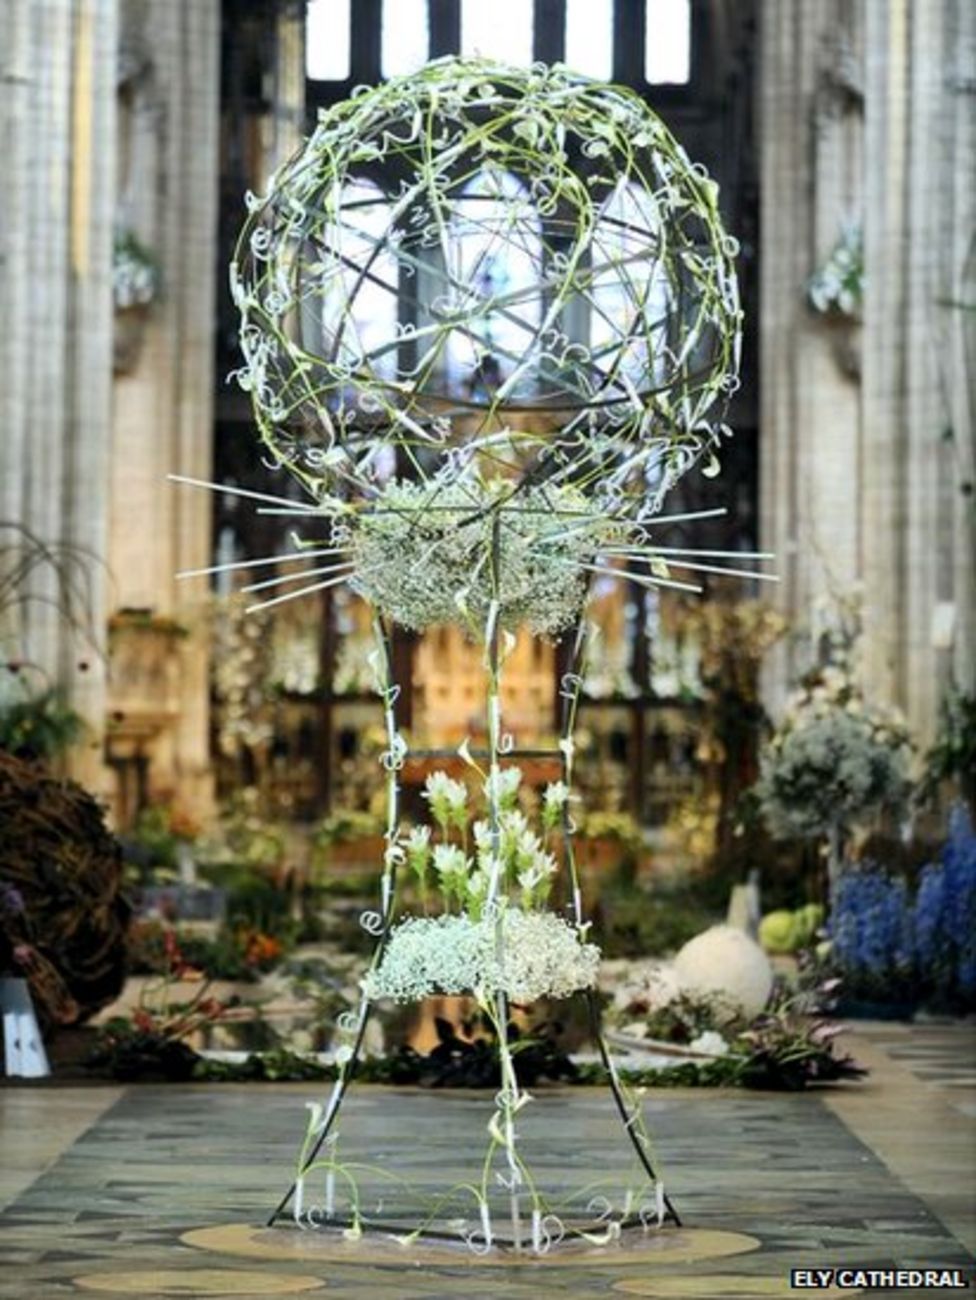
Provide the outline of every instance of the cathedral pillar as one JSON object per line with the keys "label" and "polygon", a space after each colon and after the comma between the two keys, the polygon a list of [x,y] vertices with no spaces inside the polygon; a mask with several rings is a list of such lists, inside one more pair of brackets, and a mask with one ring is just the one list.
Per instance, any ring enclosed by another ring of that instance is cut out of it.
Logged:
{"label": "cathedral pillar", "polygon": [[168,474],[212,479],[216,246],[217,233],[220,5],[217,0],[158,0],[147,5],[123,0],[119,72],[120,130],[118,140],[120,170],[115,222],[150,253],[158,269],[159,290],[141,322],[141,345],[116,374],[114,396],[110,565],[113,577],[112,760],[122,774],[148,760],[149,797],[175,796],[181,806],[206,816],[212,801],[209,742],[209,611],[206,583],[176,581],[178,570],[207,566],[211,556],[211,494],[168,482]]}
{"label": "cathedral pillar", "polygon": [[[0,241],[3,269],[0,303],[7,326],[0,335],[0,362],[4,377],[0,399],[0,483],[4,522],[21,524],[32,539],[54,549],[72,568],[73,594],[66,596],[53,563],[39,563],[19,586],[23,600],[7,613],[4,652],[34,664],[30,684],[34,689],[58,685],[89,725],[86,740],[72,757],[72,773],[97,790],[105,790],[101,737],[104,729],[107,483],[112,334],[111,281],[117,7],[113,0],[5,0],[0,5],[4,94],[2,126],[7,183]],[[15,545],[16,530],[6,527],[0,545]]]}
{"label": "cathedral pillar", "polygon": [[[766,675],[767,698],[775,711],[792,679],[809,666],[830,600],[859,586],[864,600],[864,672],[870,695],[904,709],[917,739],[926,745],[934,733],[939,699],[950,677],[972,689],[974,633],[972,498],[972,408],[973,322],[971,287],[974,180],[971,64],[976,10],[960,0],[764,0],[761,12],[760,110],[762,191],[760,492],[762,543],[777,553],[781,584],[776,600],[793,623],[794,636],[772,652]],[[809,282],[843,238],[863,253],[863,302],[815,311]]]}

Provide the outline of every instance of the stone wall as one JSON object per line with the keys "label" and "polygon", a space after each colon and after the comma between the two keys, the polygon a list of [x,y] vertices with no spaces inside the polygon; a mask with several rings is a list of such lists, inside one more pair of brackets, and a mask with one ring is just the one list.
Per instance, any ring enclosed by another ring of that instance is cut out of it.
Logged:
{"label": "stone wall", "polygon": [[[762,179],[761,248],[761,541],[778,554],[782,582],[777,599],[798,633],[772,656],[767,678],[768,697],[775,709],[794,675],[807,666],[832,593],[864,589],[866,683],[880,699],[901,705],[921,743],[932,739],[940,696],[951,679],[972,690],[976,649],[973,512],[974,214],[976,179],[972,67],[976,66],[976,9],[965,0],[763,0],[759,96]],[[847,221],[863,230],[866,282],[862,321],[814,313],[805,297],[808,278],[830,253]]]}
{"label": "stone wall", "polygon": [[[37,666],[45,684],[61,683],[92,729],[75,757],[76,774],[104,790],[101,745],[105,713],[104,617],[108,599],[107,553],[112,333],[111,279],[113,198],[115,187],[115,96],[118,7],[110,0],[0,0],[0,130],[5,172],[5,204],[0,229],[0,373],[0,520],[23,526],[47,546],[69,546],[84,555],[88,586],[83,603],[91,614],[92,639],[80,635],[58,611],[64,603],[52,565],[39,565],[21,591],[27,599],[10,613],[6,647]],[[4,544],[12,544],[14,531],[5,529]]]}
{"label": "stone wall", "polygon": [[213,455],[214,317],[217,230],[220,0],[122,0],[119,51],[116,225],[133,233],[158,262],[161,291],[141,320],[117,313],[117,328],[142,331],[131,356],[117,359],[112,427],[109,557],[113,578],[111,608],[114,618],[109,747],[129,807],[140,794],[131,787],[135,762],[148,757],[149,797],[175,794],[182,805],[205,815],[212,799],[209,745],[209,615],[205,584],[178,582],[176,572],[208,565],[211,553],[211,493],[168,482],[169,473],[211,480]]}
{"label": "stone wall", "polygon": [[[43,681],[61,685],[90,725],[86,742],[72,757],[73,772],[118,805],[118,778],[129,758],[148,764],[150,787],[204,810],[209,796],[208,653],[204,600],[175,581],[176,570],[207,564],[211,548],[209,495],[169,485],[168,472],[208,478],[212,460],[213,338],[218,172],[220,0],[0,0],[1,137],[6,173],[4,220],[0,224],[0,307],[6,327],[0,333],[0,520],[22,526],[48,545],[74,547],[85,559],[90,640],[71,627],[52,566],[38,566],[3,631],[5,654],[37,664]],[[134,314],[113,311],[113,241],[118,228],[129,230],[155,256],[162,282],[157,300]],[[0,541],[8,546],[16,534],[10,527]]]}

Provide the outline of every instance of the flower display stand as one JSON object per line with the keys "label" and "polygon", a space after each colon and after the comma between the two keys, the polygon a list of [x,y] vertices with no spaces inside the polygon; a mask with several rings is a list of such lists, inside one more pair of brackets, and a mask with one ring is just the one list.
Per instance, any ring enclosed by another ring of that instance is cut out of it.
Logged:
{"label": "flower display stand", "polygon": [[[433,1241],[461,1241],[477,1253],[544,1254],[574,1240],[600,1244],[679,1221],[662,1180],[638,1097],[620,1079],[603,1035],[595,984],[600,953],[589,940],[573,840],[574,725],[586,674],[588,592],[596,577],[625,578],[652,588],[700,591],[696,574],[747,572],[728,562],[765,557],[668,544],[668,526],[722,511],[661,513],[670,487],[697,462],[716,474],[728,399],[736,389],[741,326],[732,241],[721,226],[715,185],[637,95],[538,64],[525,70],[480,60],[440,60],[413,75],[360,91],[328,113],[262,196],[252,196],[230,273],[244,363],[236,377],[249,394],[267,458],[301,485],[305,497],[182,480],[247,499],[296,528],[289,551],[207,569],[245,576],[255,611],[347,583],[375,610],[374,674],[384,710],[386,821],[378,907],[361,918],[376,944],[357,1009],[342,1020],[337,1076],[328,1101],[312,1103],[295,1174],[269,1221]],[[487,1148],[468,1173],[424,1199],[394,1170],[342,1158],[339,1119],[377,1000],[412,1001],[431,994],[472,993],[497,1042],[500,1083],[487,1119]],[[519,1083],[509,1031],[511,1006],[571,995],[583,996],[620,1124],[621,1155],[608,1154],[606,1179],[575,1190],[565,1172],[548,1170],[546,1187],[525,1154],[533,1113],[542,1110]],[[402,816],[399,782],[406,762],[428,762],[430,752],[409,753],[399,726],[390,642],[394,624],[417,632],[452,622],[483,649],[486,740],[458,746],[465,780],[435,770],[426,777],[431,824],[408,826]],[[503,728],[500,680],[521,627],[540,637],[571,636],[574,648],[560,685],[560,735],[552,752],[527,749]],[[559,771],[535,809],[526,798],[520,766],[542,761]],[[486,815],[473,822],[468,805],[477,795]]]}

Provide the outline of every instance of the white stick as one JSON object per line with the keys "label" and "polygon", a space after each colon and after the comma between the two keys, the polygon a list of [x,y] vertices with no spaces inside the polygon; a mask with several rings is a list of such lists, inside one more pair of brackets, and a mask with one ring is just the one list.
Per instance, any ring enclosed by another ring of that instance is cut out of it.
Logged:
{"label": "white stick", "polygon": [[206,488],[220,493],[285,505],[294,506],[298,505],[287,498],[216,483],[211,481],[198,479],[180,475],[171,474],[167,476],[170,481],[192,486]]}
{"label": "white stick", "polygon": [[242,587],[241,591],[247,593],[302,580],[310,577],[336,573],[342,570],[348,570],[355,567],[351,561],[318,568],[314,568],[298,573],[281,575]]}
{"label": "white stick", "polygon": [[634,546],[605,546],[600,548],[600,554],[611,554],[641,558],[660,554],[669,555],[687,555],[705,558],[753,559],[776,559],[776,554],[772,552],[762,552],[715,550],[695,548],[682,548],[657,545],[650,541],[645,548]]}
{"label": "white stick", "polygon": [[243,561],[238,561],[191,570],[181,571],[176,574],[177,579],[183,579],[257,567],[301,559],[317,558],[334,554],[344,554],[349,548],[342,547],[313,549],[303,552],[288,553]]}
{"label": "white stick", "polygon": [[700,586],[667,579],[655,578],[634,574],[622,569],[584,563],[580,563],[578,567],[618,578],[627,578],[646,586],[661,586],[700,594],[703,590]]}
{"label": "white stick", "polygon": [[329,588],[343,582],[348,581],[350,574],[345,574],[340,577],[316,584],[246,607],[245,613],[251,613],[277,605],[286,601]]}

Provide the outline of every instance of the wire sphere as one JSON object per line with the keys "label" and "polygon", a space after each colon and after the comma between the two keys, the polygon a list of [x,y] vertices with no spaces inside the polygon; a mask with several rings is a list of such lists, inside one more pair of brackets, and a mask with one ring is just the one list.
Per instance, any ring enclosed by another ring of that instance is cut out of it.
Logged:
{"label": "wire sphere", "polygon": [[582,493],[598,515],[638,520],[653,516],[669,486],[728,431],[721,420],[737,379],[741,319],[733,260],[738,250],[719,220],[716,185],[700,165],[692,164],[658,117],[634,93],[542,65],[521,70],[480,60],[449,59],[372,89],[364,88],[323,116],[305,145],[271,182],[266,197],[247,196],[249,212],[231,268],[231,289],[241,316],[242,386],[250,392],[262,439],[277,462],[301,479],[324,508],[376,500],[395,477],[436,484],[478,480],[472,510],[483,510],[485,479],[502,478],[513,490],[551,486]]}

